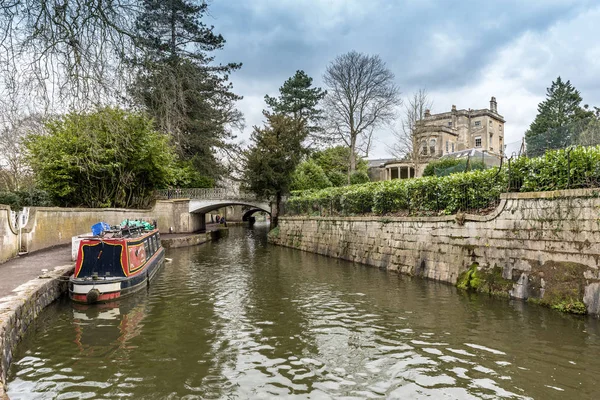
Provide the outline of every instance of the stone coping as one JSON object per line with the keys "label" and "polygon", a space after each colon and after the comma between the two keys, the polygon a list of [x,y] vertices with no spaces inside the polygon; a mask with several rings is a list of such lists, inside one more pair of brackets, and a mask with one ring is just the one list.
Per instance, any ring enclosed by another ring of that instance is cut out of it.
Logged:
{"label": "stone coping", "polygon": [[586,188],[584,189],[570,189],[550,191],[528,192],[514,192],[501,194],[501,199],[550,199],[570,197],[600,197],[600,188]]}

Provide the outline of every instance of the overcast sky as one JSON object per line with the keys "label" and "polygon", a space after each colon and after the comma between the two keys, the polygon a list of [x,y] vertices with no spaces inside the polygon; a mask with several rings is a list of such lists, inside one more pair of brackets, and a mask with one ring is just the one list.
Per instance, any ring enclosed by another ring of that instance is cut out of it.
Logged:
{"label": "overcast sky", "polygon": [[[544,99],[546,90],[557,76],[570,81],[581,93],[585,104],[600,106],[600,0],[505,0],[501,1],[433,0],[211,0],[210,15],[205,22],[215,26],[215,31],[223,35],[227,43],[217,56],[219,62],[243,62],[243,68],[232,76],[235,92],[245,97],[238,105],[246,117],[246,129],[240,136],[247,141],[253,125],[261,124],[265,94],[276,95],[281,84],[299,69],[306,71],[318,86],[322,86],[322,75],[328,63],[338,55],[352,50],[372,54],[379,54],[394,74],[404,97],[421,88],[427,89],[434,103],[432,112],[449,111],[453,103],[460,109],[489,108],[490,96],[496,96],[499,110],[506,120],[506,143],[518,142],[535,116],[538,103]],[[387,145],[393,141],[390,132],[381,130],[369,158],[390,156]]]}

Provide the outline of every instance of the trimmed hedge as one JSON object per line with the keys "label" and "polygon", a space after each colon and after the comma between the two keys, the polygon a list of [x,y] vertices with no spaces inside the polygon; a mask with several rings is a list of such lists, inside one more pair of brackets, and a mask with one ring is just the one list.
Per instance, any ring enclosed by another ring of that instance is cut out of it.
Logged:
{"label": "trimmed hedge", "polygon": [[583,147],[579,146],[568,149],[549,151],[543,156],[534,158],[521,157],[511,162],[509,170],[511,190],[525,192],[559,190],[573,188],[587,188],[600,186],[600,146]]}
{"label": "trimmed hedge", "polygon": [[477,208],[485,208],[498,199],[506,186],[505,175],[494,170],[478,171],[441,177],[431,177],[402,180],[383,181],[337,188],[331,188],[315,191],[297,193],[288,200],[288,211],[300,214],[312,214],[317,213],[321,215],[334,214],[348,215],[373,213],[384,214],[406,211],[410,213],[420,212],[449,214],[462,210]]}
{"label": "trimmed hedge", "polygon": [[383,181],[315,191],[295,192],[289,200],[287,210],[293,213],[326,215],[333,214],[349,215],[374,213],[380,215],[403,212],[410,214],[452,214],[459,211],[482,210],[493,206],[498,202],[501,193],[506,192],[508,188],[523,192],[557,190],[573,188],[600,187],[600,146],[593,147],[575,147],[568,149],[549,151],[542,157],[532,158],[521,157],[511,162],[509,167],[505,167],[500,171],[496,168],[451,174],[443,177],[427,177],[411,179]]}

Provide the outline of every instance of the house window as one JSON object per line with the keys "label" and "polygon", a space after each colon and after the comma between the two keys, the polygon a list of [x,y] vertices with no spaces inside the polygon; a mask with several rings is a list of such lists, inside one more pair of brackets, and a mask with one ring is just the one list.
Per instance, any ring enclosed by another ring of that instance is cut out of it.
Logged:
{"label": "house window", "polygon": [[499,130],[502,131],[502,126],[500,123],[499,128]]}
{"label": "house window", "polygon": [[446,141],[446,153],[450,152],[449,151],[449,141]]}
{"label": "house window", "polygon": [[489,124],[490,128],[493,124],[493,123],[490,119]]}
{"label": "house window", "polygon": [[453,153],[455,150],[454,145],[454,141],[452,144],[451,142],[451,147]]}
{"label": "house window", "polygon": [[452,121],[448,122],[448,127],[452,127],[453,125]]}
{"label": "house window", "polygon": [[430,155],[435,155],[436,140],[435,139],[431,139],[430,142]]}
{"label": "house window", "polygon": [[474,126],[476,127],[480,127],[481,125],[481,121],[475,121]]}
{"label": "house window", "polygon": [[482,145],[482,141],[481,136],[477,136],[476,138],[475,136],[475,146],[476,148],[480,148]]}
{"label": "house window", "polygon": [[425,140],[423,140],[422,143],[422,154],[425,155],[427,154],[427,144]]}

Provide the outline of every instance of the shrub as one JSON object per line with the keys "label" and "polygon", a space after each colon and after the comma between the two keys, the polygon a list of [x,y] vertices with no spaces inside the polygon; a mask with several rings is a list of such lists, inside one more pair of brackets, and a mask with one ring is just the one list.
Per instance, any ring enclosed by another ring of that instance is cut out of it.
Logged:
{"label": "shrub", "polygon": [[310,159],[300,164],[293,174],[291,188],[294,190],[321,189],[332,186],[332,184],[323,170],[315,161]]}
{"label": "shrub", "polygon": [[596,187],[600,182],[600,146],[584,147],[579,146],[568,149],[549,151],[540,157],[532,158],[520,157],[510,162],[509,177],[512,189],[524,192],[558,190],[570,188],[577,188]]}
{"label": "shrub", "polygon": [[37,189],[31,189],[27,191],[5,192],[0,192],[0,204],[9,205],[12,210],[16,211],[20,210],[24,207],[32,207],[37,206],[41,207],[46,206],[52,206],[53,204],[47,192]]}
{"label": "shrub", "polygon": [[370,181],[368,174],[366,171],[355,171],[350,177],[350,184],[352,185],[357,184],[361,184],[366,183]]}
{"label": "shrub", "polygon": [[342,172],[338,171],[331,171],[327,173],[327,176],[333,186],[338,187],[346,185],[348,181],[348,178],[347,173]]}

